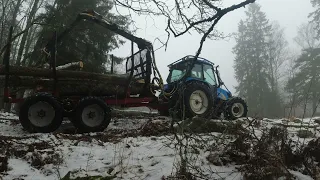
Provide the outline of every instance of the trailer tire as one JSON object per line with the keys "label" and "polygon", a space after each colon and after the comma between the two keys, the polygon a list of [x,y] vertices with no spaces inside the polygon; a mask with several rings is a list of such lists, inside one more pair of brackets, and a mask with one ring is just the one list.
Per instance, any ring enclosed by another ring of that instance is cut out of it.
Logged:
{"label": "trailer tire", "polygon": [[[211,117],[209,113],[212,113],[213,103],[213,96],[211,92],[209,87],[205,84],[201,82],[193,81],[188,84],[185,90],[184,97],[186,111],[185,113],[186,117],[191,118],[195,116],[197,116],[205,118]],[[199,108],[200,108],[199,111],[195,111]]]}
{"label": "trailer tire", "polygon": [[49,133],[57,130],[60,126],[63,120],[63,109],[59,102],[50,94],[44,93],[40,93],[29,97],[22,103],[20,110],[19,116],[19,120],[23,128],[27,131],[31,133]]}
{"label": "trailer tire", "polygon": [[[111,120],[111,108],[102,100],[96,97],[86,97],[81,100],[76,107],[71,121],[78,131],[78,132],[82,133],[91,132],[100,132],[105,130],[108,126]],[[93,119],[91,120],[88,119]]]}

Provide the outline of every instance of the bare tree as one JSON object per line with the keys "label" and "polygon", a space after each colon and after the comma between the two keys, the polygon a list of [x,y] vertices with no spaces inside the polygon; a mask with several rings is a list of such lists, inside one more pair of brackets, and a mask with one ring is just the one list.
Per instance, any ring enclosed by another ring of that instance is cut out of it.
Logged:
{"label": "bare tree", "polygon": [[20,7],[23,1],[21,0],[17,0],[13,10],[11,24],[12,26],[16,26],[17,17],[19,12]]}
{"label": "bare tree", "polygon": [[1,10],[0,21],[1,25],[0,34],[0,45],[4,43],[5,41],[4,37],[5,35],[6,25],[8,21],[8,13],[10,9],[10,5],[9,0],[1,0],[0,5],[1,3]]}
{"label": "bare tree", "polygon": [[298,103],[297,95],[294,93],[292,93],[288,92],[288,89],[286,89],[286,85],[287,85],[289,80],[295,77],[295,75],[297,72],[298,71],[294,68],[295,66],[295,60],[299,57],[299,53],[294,51],[292,51],[288,57],[284,64],[284,79],[283,83],[282,83],[284,87],[283,88],[284,92],[285,92],[283,96],[285,101],[285,116],[289,117],[294,116],[296,116],[296,107]]}
{"label": "bare tree", "polygon": [[[28,37],[28,36],[32,33],[28,31],[24,33],[21,40],[20,45],[16,62],[16,65],[20,66],[21,60],[25,47]],[[27,21],[26,26],[29,27],[32,23],[32,22],[35,17],[36,13],[37,12],[39,8],[39,4],[40,0],[34,0],[33,4],[30,4],[32,7],[31,11],[27,19]]]}
{"label": "bare tree", "polygon": [[316,24],[312,22],[311,22],[307,24],[305,23],[303,24],[298,27],[298,33],[296,37],[294,39],[297,44],[298,45],[303,49],[313,48],[317,48],[320,47],[320,44],[318,40],[316,39],[317,35]]}
{"label": "bare tree", "polygon": [[[276,22],[275,21],[272,25],[272,32],[270,42],[271,40],[271,44],[269,47],[269,57],[270,55],[269,61],[270,83],[272,92],[276,92],[279,96],[279,98],[281,97],[285,97],[286,91],[285,93],[284,87],[285,89],[285,83],[282,83],[287,81],[287,77],[288,73],[286,69],[287,65],[292,58],[291,56],[292,54],[288,46],[288,43],[285,36],[284,29],[280,27],[280,25]],[[281,103],[284,103],[285,99],[286,98],[282,99],[281,98]]]}
{"label": "bare tree", "polygon": [[284,33],[284,29],[280,27],[281,26],[277,23],[273,23],[272,26],[272,33],[270,37],[268,52],[269,56],[269,66],[270,80],[271,90],[274,92],[279,90],[279,79],[283,77],[283,72],[281,72],[282,67],[284,63],[288,58],[288,53],[289,55],[288,48],[288,43],[286,40]]}
{"label": "bare tree", "polygon": [[162,44],[166,48],[169,40],[171,36],[178,37],[190,32],[194,31],[202,35],[199,47],[196,53],[196,58],[200,55],[203,45],[204,41],[208,38],[220,38],[224,36],[220,33],[214,28],[217,24],[222,18],[225,15],[234,10],[245,7],[247,5],[255,2],[255,0],[243,0],[237,4],[227,7],[223,8],[222,6],[225,1],[219,0],[212,1],[210,0],[176,0],[172,1],[164,0],[146,0],[142,1],[120,0],[113,0],[116,7],[122,7],[130,9],[134,13],[151,16],[162,16],[166,18],[167,22],[165,29],[167,33],[167,40]]}

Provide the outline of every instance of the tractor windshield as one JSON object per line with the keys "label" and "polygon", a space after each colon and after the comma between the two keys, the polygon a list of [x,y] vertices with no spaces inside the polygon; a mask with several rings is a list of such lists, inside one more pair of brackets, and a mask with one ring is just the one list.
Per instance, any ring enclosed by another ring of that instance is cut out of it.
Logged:
{"label": "tractor windshield", "polygon": [[204,64],[203,67],[204,77],[205,81],[209,83],[209,84],[213,86],[217,85],[217,84],[213,68],[211,65]]}

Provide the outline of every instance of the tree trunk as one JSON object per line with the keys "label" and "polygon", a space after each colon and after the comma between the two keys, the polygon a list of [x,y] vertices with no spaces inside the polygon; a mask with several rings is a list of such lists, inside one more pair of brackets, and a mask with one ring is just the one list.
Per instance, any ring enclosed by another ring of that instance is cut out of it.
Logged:
{"label": "tree trunk", "polygon": [[18,14],[21,4],[22,0],[17,0],[17,2],[12,15],[11,25],[14,26],[16,25],[16,21]]}
{"label": "tree trunk", "polygon": [[312,115],[314,115],[317,111],[317,107],[319,103],[319,100],[315,91],[314,93],[313,91],[312,96]]}
{"label": "tree trunk", "polygon": [[5,25],[4,23],[6,10],[7,8],[6,9],[7,4],[2,4],[2,12],[0,20],[1,24],[0,40],[1,47],[4,40],[3,39],[5,29]]}
{"label": "tree trunk", "polygon": [[2,44],[4,44],[3,41],[4,31],[5,29],[4,24],[4,23],[1,19],[1,26],[0,39],[0,44],[1,44],[0,48],[2,48]]}
{"label": "tree trunk", "polygon": [[[5,44],[5,42],[3,38],[4,37],[5,25],[4,21],[5,19],[6,5],[2,4],[2,8],[1,23],[0,42],[0,46],[1,44],[0,48],[2,48],[2,44]],[[0,89],[0,94],[1,92],[0,97],[0,109],[1,111],[4,107],[3,97],[1,97],[2,96],[4,92],[3,93],[3,89]],[[1,61],[2,63],[2,58],[0,54]]]}
{"label": "tree trunk", "polygon": [[[37,39],[33,48],[33,50],[30,56],[30,58],[28,58],[29,62],[28,62],[27,66],[32,66],[35,61],[37,63],[41,57],[39,57],[39,54],[41,54],[40,49],[42,49],[44,44],[48,42],[44,41],[49,37],[52,37],[52,34],[50,33],[42,33],[44,34],[40,34],[40,35]],[[53,3],[53,8],[54,10],[57,4],[57,0],[55,0]],[[50,20],[48,20],[47,24],[50,24]],[[56,17],[52,16],[51,19],[53,19]]]}
{"label": "tree trunk", "polygon": [[[20,43],[20,47],[18,51],[18,57],[17,55],[16,65],[20,66],[21,62],[21,60],[25,46],[29,33],[29,31],[26,31],[23,35]],[[29,27],[31,25],[32,21],[33,20],[38,9],[38,6],[39,0],[35,0],[31,11],[29,16],[27,20],[26,27]]]}
{"label": "tree trunk", "polygon": [[[34,42],[36,31],[38,29],[34,28],[31,28],[29,33],[25,48],[25,55],[27,52],[28,54],[31,47],[33,42]],[[22,61],[21,64],[23,66],[27,65],[26,64],[27,57],[25,56],[24,56]]]}
{"label": "tree trunk", "polygon": [[[22,0],[17,0],[17,2],[14,8],[13,14],[12,15],[11,26],[15,27],[14,26],[16,25],[16,21],[18,14],[21,4]],[[5,112],[10,112],[11,108],[11,104],[9,103],[5,103],[4,108]],[[15,56],[15,54],[12,55]]]}

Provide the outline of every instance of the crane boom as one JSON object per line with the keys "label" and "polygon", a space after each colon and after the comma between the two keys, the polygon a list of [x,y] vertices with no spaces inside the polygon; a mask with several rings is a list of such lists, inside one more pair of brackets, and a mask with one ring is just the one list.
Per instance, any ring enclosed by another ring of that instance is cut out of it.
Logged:
{"label": "crane boom", "polygon": [[120,28],[119,27],[119,26],[113,23],[111,23],[106,20],[98,13],[92,10],[88,11],[85,11],[81,13],[79,13],[77,18],[70,26],[61,33],[59,34],[57,38],[57,42],[60,42],[64,36],[70,32],[80,21],[84,20],[88,20],[98,24],[99,25],[115,33],[120,35],[125,38],[137,44],[139,49],[147,48],[148,47],[152,48],[152,43],[146,40],[135,36],[131,34]]}

